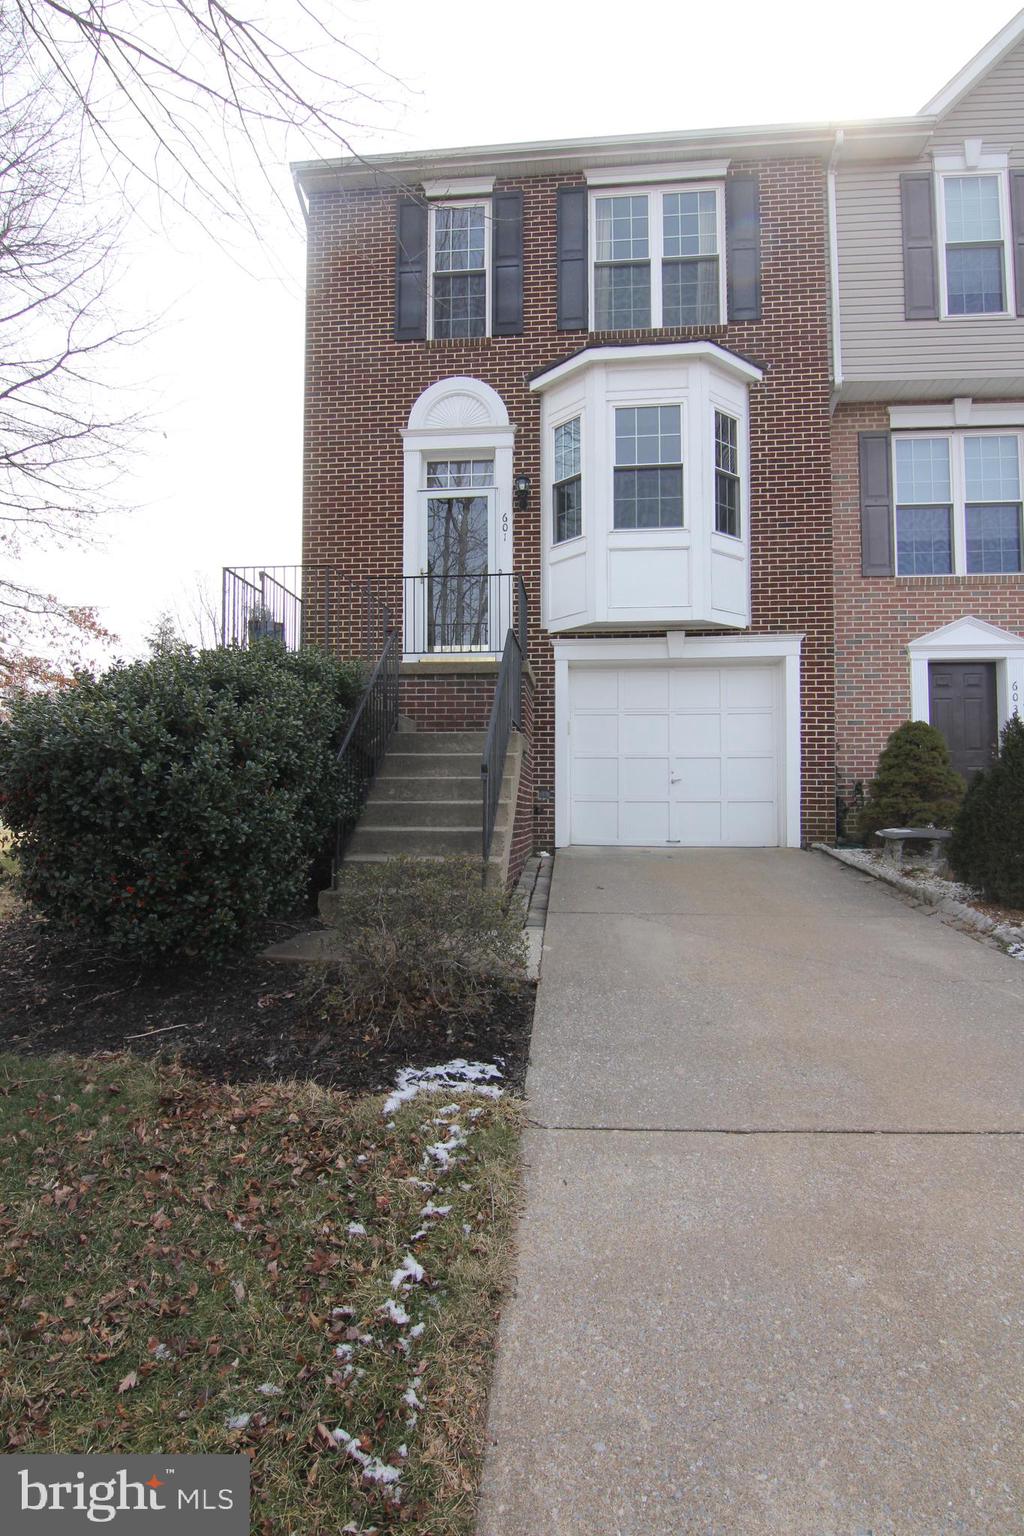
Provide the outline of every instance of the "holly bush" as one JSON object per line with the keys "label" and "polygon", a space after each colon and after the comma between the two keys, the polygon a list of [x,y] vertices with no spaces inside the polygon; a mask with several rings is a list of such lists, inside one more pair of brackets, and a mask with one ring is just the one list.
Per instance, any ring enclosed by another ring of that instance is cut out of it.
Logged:
{"label": "holly bush", "polygon": [[82,671],[61,691],[15,696],[0,727],[0,817],[14,835],[20,890],[54,925],[145,961],[186,955],[214,961],[246,937],[261,919],[289,910],[304,893],[311,867],[329,836],[337,810],[338,773],[335,755],[341,730],[362,686],[362,669],[310,648],[292,655],[269,639],[245,649],[225,648],[198,652],[184,646],[160,649],[148,660],[116,665],[98,677]]}
{"label": "holly bush", "polygon": [[971,781],[955,823],[949,849],[949,861],[957,877],[981,892],[989,900],[1015,908],[1024,908],[1024,723],[1017,714],[1010,717],[1001,734],[999,753],[991,767],[977,774]]}

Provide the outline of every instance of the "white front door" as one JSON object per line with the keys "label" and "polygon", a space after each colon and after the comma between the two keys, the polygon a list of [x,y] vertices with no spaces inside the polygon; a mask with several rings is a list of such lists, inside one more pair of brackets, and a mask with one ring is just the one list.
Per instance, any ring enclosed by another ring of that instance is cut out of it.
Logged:
{"label": "white front door", "polygon": [[776,664],[712,664],[699,662],[627,667],[569,667],[571,842],[580,844],[714,846],[776,846],[782,841],[779,803],[782,697],[782,668]]}

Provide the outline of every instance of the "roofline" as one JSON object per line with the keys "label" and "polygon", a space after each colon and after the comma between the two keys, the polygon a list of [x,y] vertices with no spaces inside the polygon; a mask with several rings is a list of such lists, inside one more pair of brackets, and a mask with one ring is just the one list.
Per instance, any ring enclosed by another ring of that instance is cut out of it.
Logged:
{"label": "roofline", "polygon": [[1024,35],[1024,10],[1021,10],[965,65],[947,83],[921,110],[921,115],[942,116],[958,103],[962,98]]}
{"label": "roofline", "polygon": [[646,343],[590,344],[582,347],[568,356],[541,367],[528,376],[530,392],[541,392],[579,370],[601,362],[639,363],[669,359],[701,359],[714,362],[750,382],[760,382],[764,376],[764,369],[749,358],[711,339]]}
{"label": "roofline", "polygon": [[302,190],[344,190],[384,185],[415,186],[426,174],[435,180],[440,172],[455,175],[528,173],[533,162],[553,163],[553,169],[580,170],[612,164],[635,165],[647,159],[694,158],[719,151],[736,155],[745,152],[808,153],[827,157],[832,151],[837,130],[842,127],[848,151],[855,153],[858,145],[879,155],[904,151],[908,140],[920,139],[922,149],[933,125],[929,117],[921,115],[839,123],[829,122],[723,127],[719,128],[456,147],[295,162],[290,169]]}

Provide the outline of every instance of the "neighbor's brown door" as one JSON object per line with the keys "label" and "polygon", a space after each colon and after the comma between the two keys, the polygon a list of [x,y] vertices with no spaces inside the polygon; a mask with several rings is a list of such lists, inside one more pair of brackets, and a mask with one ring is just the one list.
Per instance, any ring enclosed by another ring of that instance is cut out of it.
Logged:
{"label": "neighbor's brown door", "polygon": [[998,739],[995,663],[930,663],[929,671],[930,720],[943,734],[949,747],[953,767],[967,779],[990,762]]}

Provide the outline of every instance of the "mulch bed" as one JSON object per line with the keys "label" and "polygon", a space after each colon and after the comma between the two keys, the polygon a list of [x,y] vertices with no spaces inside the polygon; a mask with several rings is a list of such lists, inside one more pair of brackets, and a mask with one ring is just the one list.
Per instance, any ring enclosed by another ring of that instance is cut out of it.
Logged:
{"label": "mulch bed", "polygon": [[[531,984],[496,993],[476,1017],[460,1019],[427,1010],[410,1026],[369,1019],[354,1027],[326,1024],[305,995],[303,968],[264,960],[255,952],[240,955],[212,970],[184,964],[156,972],[63,945],[24,908],[0,920],[0,1049],[33,1054],[57,1051],[80,1054],[125,1049],[145,1056],[172,1056],[213,1079],[239,1082],[263,1078],[307,1078],[345,1090],[374,1091],[392,1086],[398,1067],[430,1065],[460,1056],[500,1064],[508,1086],[521,1090],[525,1080],[535,990]],[[298,931],[299,925],[276,924],[262,934],[255,950]]]}

